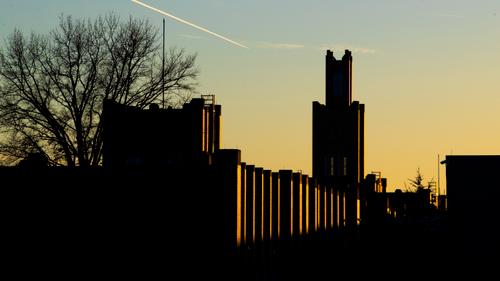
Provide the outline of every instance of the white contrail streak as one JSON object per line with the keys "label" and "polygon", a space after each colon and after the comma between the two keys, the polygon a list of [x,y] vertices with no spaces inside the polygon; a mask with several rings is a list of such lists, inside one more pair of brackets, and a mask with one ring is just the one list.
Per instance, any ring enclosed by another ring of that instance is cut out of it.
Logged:
{"label": "white contrail streak", "polygon": [[177,17],[173,15],[161,10],[136,0],[130,0],[133,2],[137,4],[157,12],[162,14],[168,17],[185,24],[200,30],[210,34],[214,36],[224,40],[228,42],[243,48],[249,49],[248,47],[232,40],[228,38],[211,31],[207,29]]}

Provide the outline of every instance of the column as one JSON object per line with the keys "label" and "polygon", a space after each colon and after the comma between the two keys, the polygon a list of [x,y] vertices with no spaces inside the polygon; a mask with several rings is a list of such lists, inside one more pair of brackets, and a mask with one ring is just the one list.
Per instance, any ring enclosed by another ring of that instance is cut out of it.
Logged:
{"label": "column", "polygon": [[294,238],[300,237],[302,231],[301,226],[302,228],[302,218],[301,216],[302,206],[301,202],[302,196],[301,192],[302,190],[301,180],[302,176],[300,173],[293,173],[293,178],[292,183],[293,187],[292,194],[293,199],[292,204],[292,234]]}
{"label": "column", "polygon": [[322,184],[318,186],[318,231],[323,232],[325,229],[326,214],[325,213],[326,208],[325,205],[325,186]]}
{"label": "column", "polygon": [[332,214],[332,210],[331,185],[326,185],[325,188],[325,217],[326,215],[325,222],[325,230],[329,231],[331,230]]}
{"label": "column", "polygon": [[337,230],[338,229],[339,217],[339,206],[338,191],[336,187],[336,185],[335,185],[333,186],[332,187],[332,210],[333,214],[332,216],[333,224],[332,226],[333,230]]}
{"label": "column", "polygon": [[263,241],[267,241],[271,240],[272,216],[272,195],[271,174],[271,170],[264,170],[263,173]]}
{"label": "column", "polygon": [[307,235],[309,232],[309,197],[308,178],[310,178],[306,175],[302,175],[302,196],[301,201],[302,207],[301,211],[302,223],[302,235]]}
{"label": "column", "polygon": [[315,232],[317,220],[316,219],[316,198],[317,194],[316,189],[316,182],[314,178],[308,178],[308,186],[307,190],[308,196],[308,229],[309,233],[311,233]]}
{"label": "column", "polygon": [[345,195],[344,188],[342,187],[338,189],[338,223],[339,229],[343,229],[345,225]]}
{"label": "column", "polygon": [[240,173],[241,194],[240,200],[241,200],[240,210],[241,216],[241,244],[246,244],[246,224],[247,226],[246,219],[246,208],[247,210],[246,203],[246,163],[242,162],[240,165],[241,175]]}
{"label": "column", "polygon": [[280,228],[281,224],[280,219],[281,208],[280,203],[280,174],[277,172],[272,172],[271,175],[272,193],[271,191],[272,196],[271,201],[271,230],[271,240],[280,240]]}
{"label": "column", "polygon": [[263,240],[263,213],[264,215],[263,208],[263,194],[264,196],[263,189],[263,168],[255,168],[254,173],[255,174],[254,183],[255,194],[254,203],[255,208],[254,211],[254,222],[255,220],[254,228],[255,242],[259,242]]}
{"label": "column", "polygon": [[280,186],[280,234],[281,240],[291,240],[293,222],[292,221],[292,170],[279,170]]}
{"label": "column", "polygon": [[254,172],[255,168],[254,165],[246,165],[246,243],[251,246],[255,241],[255,222],[254,218],[255,212],[255,198],[254,179],[255,177]]}
{"label": "column", "polygon": [[240,168],[240,158],[241,154],[239,150],[220,150],[217,154],[217,158],[216,165],[218,174],[217,175],[218,181],[220,184],[220,193],[217,194],[223,198],[218,199],[218,204],[221,204],[218,214],[221,218],[221,224],[215,223],[216,226],[222,226],[222,229],[216,231],[220,233],[224,248],[223,252],[228,253],[234,253],[237,247],[240,246],[241,240],[241,213],[239,210],[241,202],[238,196],[241,192],[241,183],[239,180],[241,171]]}

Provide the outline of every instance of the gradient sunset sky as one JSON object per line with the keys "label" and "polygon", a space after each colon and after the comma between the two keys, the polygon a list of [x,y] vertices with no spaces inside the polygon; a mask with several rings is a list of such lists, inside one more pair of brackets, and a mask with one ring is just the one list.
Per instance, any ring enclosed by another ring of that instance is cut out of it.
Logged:
{"label": "gradient sunset sky", "polygon": [[[346,1],[312,0],[143,0],[148,4],[200,25],[246,45],[251,49],[240,48],[183,24],[167,19],[167,44],[198,53],[198,65],[201,71],[199,93],[215,95],[223,110],[222,144],[224,148],[241,148],[243,161],[275,170],[286,168],[311,173],[312,101],[324,102],[324,58],[326,49],[332,49],[339,59],[346,48],[353,52],[353,99],[366,104],[366,172],[379,171],[388,179],[390,189],[403,188],[419,166],[426,180],[437,179],[437,155],[480,154],[500,154],[500,0],[352,0]],[[111,11],[125,19],[130,15],[148,19],[160,29],[163,16],[126,0],[0,0],[0,37],[4,40],[16,27],[26,32],[34,31],[45,33],[57,25],[60,13],[78,18],[93,18]],[[441,183],[443,187],[445,168],[441,168]]]}

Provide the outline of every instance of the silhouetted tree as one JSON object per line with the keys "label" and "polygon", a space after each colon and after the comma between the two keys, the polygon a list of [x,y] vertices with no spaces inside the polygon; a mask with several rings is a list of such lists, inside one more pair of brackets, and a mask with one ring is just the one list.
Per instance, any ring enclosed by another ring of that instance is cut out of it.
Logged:
{"label": "silhouetted tree", "polygon": [[432,187],[430,182],[429,181],[425,187],[424,184],[424,178],[420,170],[420,168],[417,168],[416,174],[414,178],[412,179],[408,179],[410,186],[410,188],[406,191],[413,192],[417,192],[421,191],[425,189],[431,189],[431,187]]}
{"label": "silhouetted tree", "polygon": [[423,183],[423,176],[420,171],[420,168],[418,168],[415,176],[413,179],[409,179],[410,186],[410,190],[413,191],[417,191],[424,188]]}
{"label": "silhouetted tree", "polygon": [[162,83],[164,86],[167,106],[184,102],[195,89],[198,71],[195,65],[196,55],[188,55],[182,50],[171,48],[166,55],[165,66],[162,72],[162,58],[158,32],[147,20],[141,20],[130,17],[127,21],[121,21],[117,16],[110,14],[93,20],[76,20],[69,16],[61,16],[59,25],[48,34],[44,35],[33,33],[27,36],[17,29],[7,38],[4,49],[0,50],[0,159],[12,163],[33,153],[40,153],[45,155],[50,163],[58,165],[78,166],[95,166],[100,164],[102,152],[102,129],[101,116],[103,99],[111,99],[120,103],[144,108],[150,104],[162,102]]}

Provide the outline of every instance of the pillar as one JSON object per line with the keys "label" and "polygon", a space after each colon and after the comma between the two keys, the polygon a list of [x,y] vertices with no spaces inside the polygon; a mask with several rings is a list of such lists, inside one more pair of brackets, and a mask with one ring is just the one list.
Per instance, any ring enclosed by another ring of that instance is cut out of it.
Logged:
{"label": "pillar", "polygon": [[214,147],[215,151],[219,150],[221,146],[221,105],[215,105],[214,127]]}
{"label": "pillar", "polygon": [[316,228],[316,194],[317,196],[316,187],[316,182],[314,178],[308,178],[308,186],[307,190],[308,196],[308,232],[310,233],[315,232]]}
{"label": "pillar", "polygon": [[241,174],[240,175],[241,195],[240,199],[241,201],[240,205],[241,223],[241,244],[246,244],[246,209],[247,209],[246,204],[246,163],[242,162],[240,165]]}
{"label": "pillar", "polygon": [[272,216],[272,197],[271,170],[264,170],[263,173],[263,230],[263,241],[267,241],[271,240]]}
{"label": "pillar", "polygon": [[349,230],[353,230],[353,229],[357,224],[357,185],[356,183],[352,183],[347,186],[347,188],[345,194],[345,207],[344,205],[345,211],[345,226],[349,228]]}
{"label": "pillar", "polygon": [[241,195],[241,183],[239,180],[241,171],[240,168],[240,162],[241,152],[238,150],[220,150],[217,154],[217,160],[216,165],[218,174],[217,177],[221,187],[219,196],[223,197],[218,201],[222,206],[218,215],[221,215],[221,224],[217,223],[214,225],[223,227],[220,231],[221,239],[225,253],[234,253],[236,249],[241,243],[241,214],[240,210],[241,198],[237,195]]}
{"label": "pillar", "polygon": [[325,202],[326,204],[325,197],[325,186],[321,184],[321,185],[318,186],[318,202],[319,200],[318,208],[319,206],[318,213],[318,220],[319,218],[318,225],[318,231],[324,232],[323,231],[325,230],[326,218],[326,209]]}
{"label": "pillar", "polygon": [[280,186],[280,234],[281,240],[290,240],[292,235],[292,228],[293,224],[292,217],[292,170],[279,170]]}
{"label": "pillar", "polygon": [[301,201],[302,197],[301,190],[302,192],[302,183],[301,185],[302,175],[299,173],[293,173],[293,178],[292,183],[293,187],[292,194],[293,199],[292,204],[292,233],[294,238],[299,238],[302,232],[301,226],[302,228],[302,219],[301,215],[302,207]]}
{"label": "pillar", "polygon": [[254,229],[255,241],[259,242],[263,240],[263,213],[264,215],[263,208],[263,194],[264,196],[263,189],[263,168],[255,168],[254,173],[255,177],[254,178],[254,187],[255,191],[254,204],[255,208],[254,213]]}
{"label": "pillar", "polygon": [[332,228],[333,230],[337,230],[338,229],[339,219],[339,214],[338,209],[339,211],[339,206],[338,191],[335,185],[332,187],[331,193],[332,191],[332,222],[333,220]]}
{"label": "pillar", "polygon": [[271,191],[272,196],[271,201],[271,227],[270,232],[272,240],[280,240],[280,228],[281,224],[280,219],[281,208],[280,203],[280,174],[277,172],[272,172],[271,177],[272,193]]}
{"label": "pillar", "polygon": [[339,229],[343,229],[345,225],[345,196],[344,187],[343,189],[342,187],[338,189],[338,223]]}
{"label": "pillar", "polygon": [[251,246],[255,241],[255,189],[254,187],[255,181],[254,182],[255,177],[255,169],[254,165],[246,165],[246,243]]}
{"label": "pillar", "polygon": [[308,176],[306,175],[302,175],[302,196],[301,201],[302,209],[301,207],[302,227],[302,232],[301,230],[302,235],[307,235],[309,232],[309,195],[308,180]]}
{"label": "pillar", "polygon": [[331,229],[332,223],[331,225],[332,219],[332,200],[331,196],[332,194],[331,189],[331,185],[326,185],[325,188],[325,217],[326,215],[325,222],[325,230],[330,231]]}

